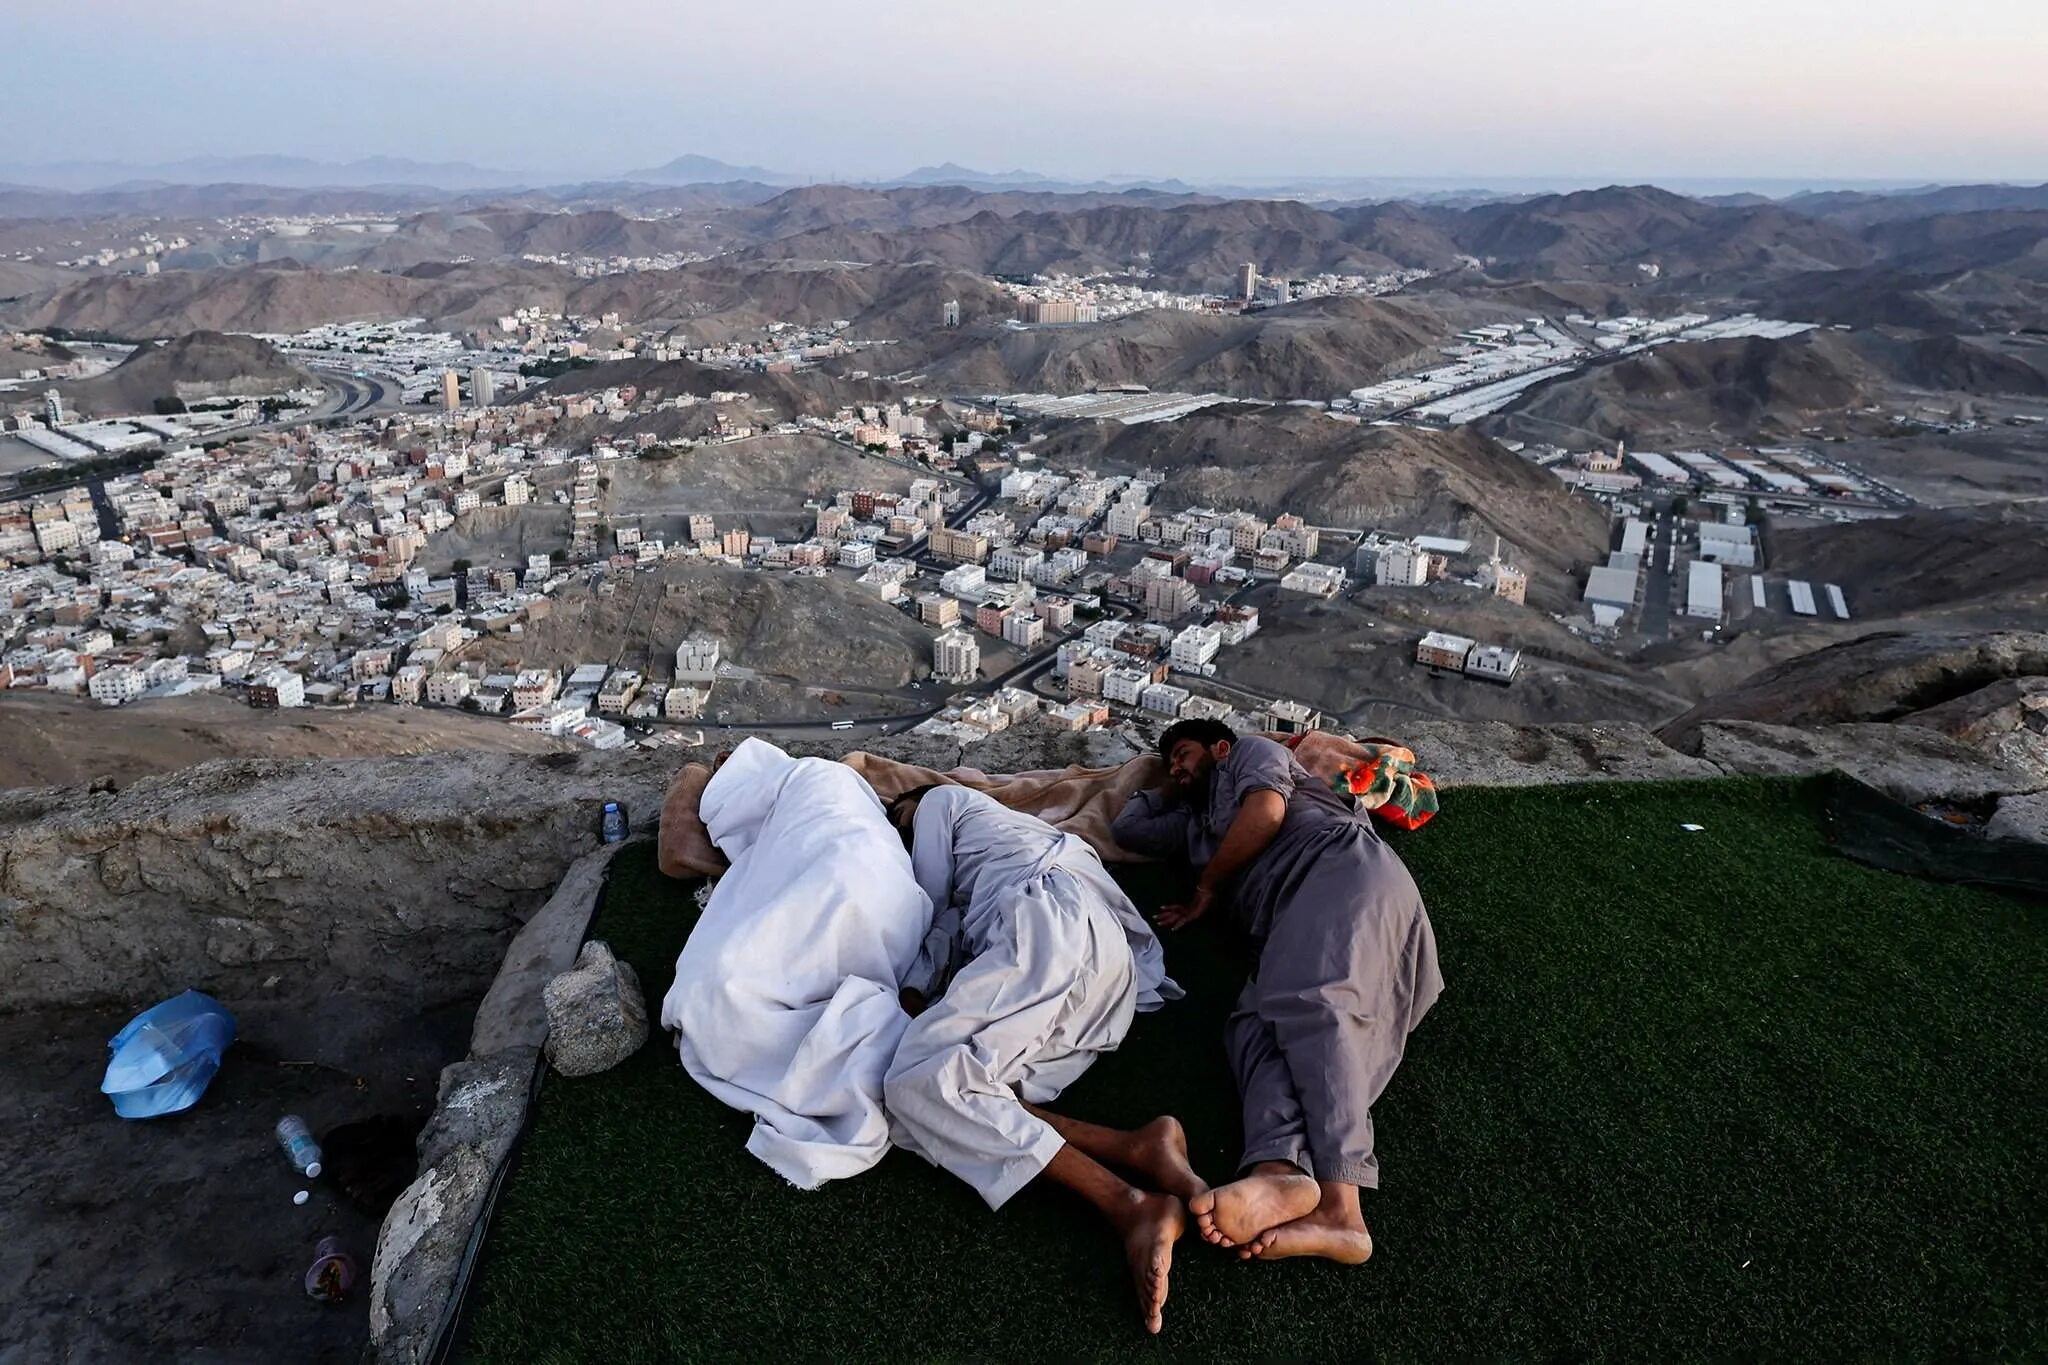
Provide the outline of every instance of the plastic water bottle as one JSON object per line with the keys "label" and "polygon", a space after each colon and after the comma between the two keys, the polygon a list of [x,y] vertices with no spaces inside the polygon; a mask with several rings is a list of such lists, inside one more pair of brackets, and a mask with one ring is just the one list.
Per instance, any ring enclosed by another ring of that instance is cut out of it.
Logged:
{"label": "plastic water bottle", "polygon": [[627,836],[628,830],[627,816],[619,802],[609,801],[604,804],[602,822],[602,839],[606,844],[623,842]]}
{"label": "plastic water bottle", "polygon": [[322,1172],[322,1153],[307,1124],[298,1115],[287,1115],[278,1122],[275,1130],[277,1138],[295,1168],[309,1178],[317,1178]]}

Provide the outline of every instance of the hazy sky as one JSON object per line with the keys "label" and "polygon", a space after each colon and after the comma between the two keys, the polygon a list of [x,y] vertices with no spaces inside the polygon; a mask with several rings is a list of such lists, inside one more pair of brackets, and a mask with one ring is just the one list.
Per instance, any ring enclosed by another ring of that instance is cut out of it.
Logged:
{"label": "hazy sky", "polygon": [[1075,176],[1283,177],[1303,175],[2048,179],[2048,0],[1206,0],[783,0],[741,5],[669,0],[146,0],[2,0],[8,77],[0,83],[0,163],[104,158],[134,162],[269,151],[333,159],[388,155],[595,177],[693,152],[805,174],[879,178],[938,161]]}

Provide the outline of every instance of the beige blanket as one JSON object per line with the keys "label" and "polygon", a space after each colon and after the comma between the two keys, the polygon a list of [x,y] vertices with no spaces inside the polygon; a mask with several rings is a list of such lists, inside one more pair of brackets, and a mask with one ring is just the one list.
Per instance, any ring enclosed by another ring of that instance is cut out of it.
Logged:
{"label": "beige blanket", "polygon": [[[993,775],[968,766],[941,772],[856,750],[842,760],[862,775],[885,801],[913,788],[934,783],[958,784],[985,791],[1006,807],[1033,814],[1089,843],[1106,862],[1141,860],[1117,845],[1110,833],[1111,824],[1133,793],[1163,780],[1163,762],[1148,753],[1111,768],[1072,767]],[[729,864],[710,839],[697,808],[712,771],[707,765],[691,762],[676,775],[663,801],[657,847],[658,866],[672,877],[716,876]],[[1346,761],[1364,757],[1364,751],[1349,737],[1325,731],[1299,737],[1295,756],[1310,773],[1325,781],[1336,775]],[[1292,736],[1270,735],[1286,743]]]}

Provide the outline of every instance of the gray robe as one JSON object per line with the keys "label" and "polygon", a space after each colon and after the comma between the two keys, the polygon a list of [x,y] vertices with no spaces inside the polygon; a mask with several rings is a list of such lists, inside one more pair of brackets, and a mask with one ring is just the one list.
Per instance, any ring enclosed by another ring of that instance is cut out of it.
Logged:
{"label": "gray robe", "polygon": [[1401,1061],[1407,1037],[1443,990],[1434,937],[1418,890],[1404,866],[1372,828],[1370,815],[1303,769],[1286,747],[1256,735],[1236,741],[1228,758],[1214,767],[1206,794],[1189,805],[1147,790],[1134,794],[1112,828],[1118,842],[1133,851],[1205,864],[1213,856],[1248,794],[1274,790],[1286,799],[1281,831],[1226,892],[1254,945],[1258,958],[1227,1026],[1227,1044],[1242,1099],[1245,1140],[1242,1167],[1269,1160],[1289,1161],[1321,1180],[1378,1187],[1370,1110]]}
{"label": "gray robe", "polygon": [[965,787],[944,786],[923,796],[913,829],[912,870],[934,906],[933,927],[904,982],[932,999],[905,1031],[883,1084],[892,1140],[966,1180],[996,1209],[1040,1173],[1063,1143],[1056,1133],[1017,1101],[1048,1102],[1127,1035],[1136,1011],[1152,1009],[1181,991],[1164,973],[1163,955],[1155,935],[1084,842]]}

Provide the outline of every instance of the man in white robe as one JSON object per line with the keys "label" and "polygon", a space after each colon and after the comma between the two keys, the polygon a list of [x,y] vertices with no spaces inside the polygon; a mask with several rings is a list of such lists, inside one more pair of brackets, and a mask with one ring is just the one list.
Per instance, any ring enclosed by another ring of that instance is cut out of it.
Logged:
{"label": "man in white robe", "polygon": [[1159,1331],[1174,1243],[1185,1226],[1184,1201],[1207,1190],[1189,1168],[1181,1126],[1169,1116],[1130,1132],[1075,1121],[1039,1109],[1126,1036],[1135,1015],[1182,994],[1166,974],[1158,939],[1085,842],[964,786],[938,786],[901,796],[890,808],[891,818],[910,836],[913,871],[935,910],[931,932],[903,984],[903,1006],[915,1016],[899,1043],[883,1089],[894,1141],[967,1181],[995,1210],[1041,1174],[1091,1200],[1120,1233],[1148,1331]]}
{"label": "man in white robe", "polygon": [[661,1023],[675,1032],[682,1066],[718,1100],[756,1116],[747,1149],[794,1184],[806,1189],[869,1169],[887,1153],[890,1132],[882,1101],[883,1078],[907,1022],[897,993],[931,925],[930,904],[914,879],[908,858],[872,787],[844,763],[790,756],[769,743],[749,738],[724,761],[703,791],[701,813],[711,839],[731,862],[679,956],[674,984],[663,1001]]}

